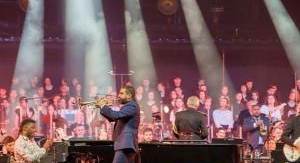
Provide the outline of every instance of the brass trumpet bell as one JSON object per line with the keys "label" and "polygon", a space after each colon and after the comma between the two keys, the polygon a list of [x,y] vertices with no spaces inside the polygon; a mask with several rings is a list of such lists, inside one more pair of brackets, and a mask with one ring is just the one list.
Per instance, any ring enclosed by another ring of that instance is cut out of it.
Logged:
{"label": "brass trumpet bell", "polygon": [[90,105],[96,105],[97,104],[97,100],[92,100],[94,101],[86,101],[88,102],[79,101],[79,105],[81,106]]}
{"label": "brass trumpet bell", "polygon": [[116,105],[118,100],[116,99],[109,98],[105,97],[101,98],[100,98],[96,100],[88,101],[84,102],[80,100],[79,101],[79,105],[81,106],[85,106],[87,105],[99,107],[105,105],[111,106]]}
{"label": "brass trumpet bell", "polygon": [[265,126],[266,125],[262,125],[260,128],[260,134],[263,136],[267,135],[268,132]]}

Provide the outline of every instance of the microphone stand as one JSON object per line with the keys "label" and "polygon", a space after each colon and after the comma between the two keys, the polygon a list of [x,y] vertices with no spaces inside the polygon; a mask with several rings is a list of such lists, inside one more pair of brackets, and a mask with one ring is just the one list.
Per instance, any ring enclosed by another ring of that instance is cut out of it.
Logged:
{"label": "microphone stand", "polygon": [[266,143],[266,147],[269,149],[266,149],[267,155],[270,159],[270,163],[271,161],[271,157],[270,142],[268,141],[272,140],[270,138],[271,133],[273,129],[273,125],[274,126],[272,122],[270,122],[269,125],[268,129],[267,132],[268,130],[265,141],[264,142],[264,146]]}
{"label": "microphone stand", "polygon": [[160,104],[160,111],[161,121],[160,136],[160,141],[163,141],[164,137],[164,113],[163,106],[164,108],[163,103],[163,102],[161,99]]}
{"label": "microphone stand", "polygon": [[212,133],[211,128],[210,125],[211,127],[210,120],[210,109],[212,108],[207,109],[209,108],[206,108],[207,112],[207,126],[208,136],[208,140],[211,142],[213,136]]}

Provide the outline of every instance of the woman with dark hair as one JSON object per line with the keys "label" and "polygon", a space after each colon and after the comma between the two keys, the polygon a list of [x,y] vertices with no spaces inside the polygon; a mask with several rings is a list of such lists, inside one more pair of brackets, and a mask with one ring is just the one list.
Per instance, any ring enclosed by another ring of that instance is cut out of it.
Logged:
{"label": "woman with dark hair", "polygon": [[261,106],[261,113],[265,114],[272,122],[280,121],[282,120],[282,116],[284,104],[279,105],[275,96],[273,95],[267,95],[265,102],[265,104]]}

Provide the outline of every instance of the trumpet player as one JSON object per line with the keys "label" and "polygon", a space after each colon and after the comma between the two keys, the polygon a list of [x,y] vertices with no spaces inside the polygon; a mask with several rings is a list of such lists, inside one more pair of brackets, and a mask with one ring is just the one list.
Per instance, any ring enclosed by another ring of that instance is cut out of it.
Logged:
{"label": "trumpet player", "polygon": [[253,150],[258,151],[261,153],[263,152],[264,143],[268,134],[269,120],[266,116],[266,115],[261,113],[260,108],[258,105],[253,105],[251,108],[251,112],[252,116],[248,117],[244,120],[243,126],[243,130],[246,134],[247,136],[246,140],[247,139],[248,144],[250,144],[253,149]]}
{"label": "trumpet player", "polygon": [[112,137],[114,142],[114,149],[115,153],[114,156],[113,163],[130,163],[139,162],[140,160],[138,152],[138,128],[140,120],[140,110],[138,105],[135,99],[135,88],[131,86],[126,86],[121,88],[118,94],[119,101],[122,106],[119,111],[113,110],[107,103],[109,102],[106,100],[100,100],[97,102],[97,106],[100,107],[100,113],[111,122],[115,122],[115,125]]}

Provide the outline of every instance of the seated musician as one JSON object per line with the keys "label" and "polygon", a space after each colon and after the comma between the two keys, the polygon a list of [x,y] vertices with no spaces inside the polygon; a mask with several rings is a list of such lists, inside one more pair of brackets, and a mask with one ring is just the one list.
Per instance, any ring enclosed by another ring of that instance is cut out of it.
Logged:
{"label": "seated musician", "polygon": [[35,121],[31,119],[26,119],[21,122],[20,128],[19,135],[15,142],[14,149],[14,159],[15,159],[17,163],[27,163],[40,162],[41,158],[47,155],[47,152],[53,144],[53,139],[49,139],[44,143],[42,147],[38,146],[37,142],[34,139],[35,132],[37,131],[36,121]]}
{"label": "seated musician", "polygon": [[268,140],[264,143],[266,144],[264,145],[266,150],[271,151],[275,150],[276,149],[276,145],[277,143],[281,143],[281,138],[283,131],[283,129],[279,127],[274,127],[272,130]]}

